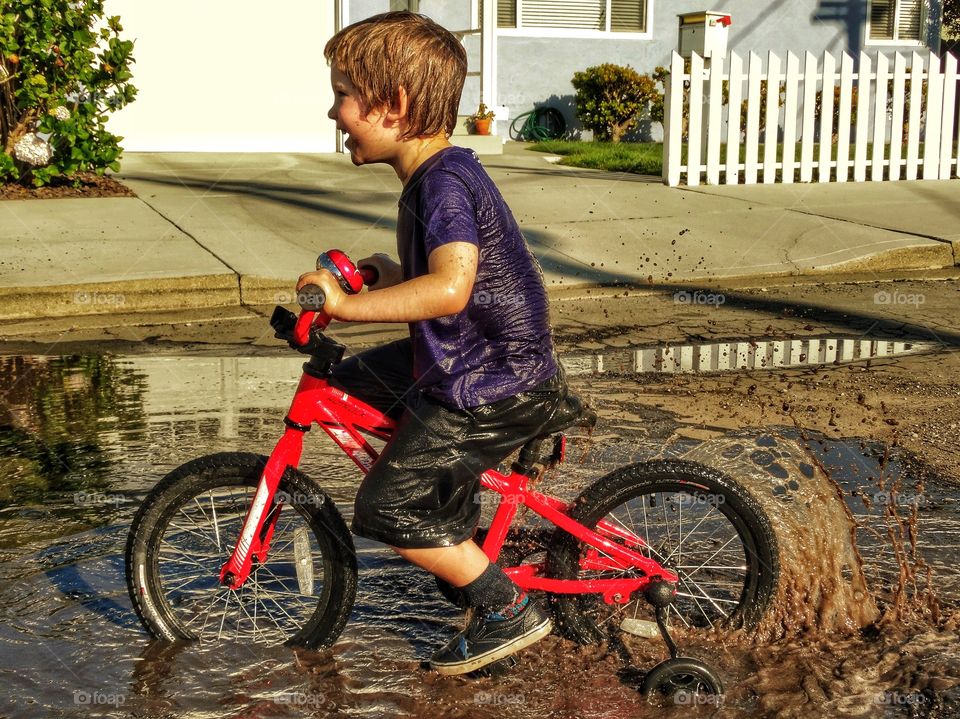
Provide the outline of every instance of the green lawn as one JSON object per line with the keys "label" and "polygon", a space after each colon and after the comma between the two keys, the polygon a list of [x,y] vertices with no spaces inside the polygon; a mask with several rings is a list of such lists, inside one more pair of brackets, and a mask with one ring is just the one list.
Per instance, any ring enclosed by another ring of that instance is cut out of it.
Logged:
{"label": "green lawn", "polygon": [[538,143],[532,146],[530,150],[564,156],[559,164],[612,171],[629,172],[640,174],[662,175],[662,143],[616,143],[550,140]]}
{"label": "green lawn", "polygon": [[[625,142],[621,143],[553,140],[541,142],[531,146],[530,150],[563,156],[559,164],[611,171],[661,176],[663,144],[658,142],[640,143]],[[760,144],[758,148],[758,161],[763,162],[766,145]],[[855,149],[851,143],[849,150],[850,167],[849,172],[852,177],[852,164]],[[681,145],[682,163],[687,163],[687,144]],[[799,142],[795,147],[795,159],[799,164],[801,149]],[[813,146],[813,157],[815,161],[819,158],[819,143]],[[740,163],[745,161],[745,145],[740,144]],[[781,162],[783,153],[782,145],[777,144],[777,160]],[[901,160],[906,159],[907,149],[905,143],[901,149]],[[836,161],[837,145],[831,147],[831,158]],[[867,159],[872,157],[872,143],[867,146]],[[721,144],[721,159],[726,155],[725,144]],[[890,146],[886,145],[884,155],[888,160]],[[799,166],[794,177],[799,180]],[[923,149],[922,145],[919,152],[922,159]],[[701,163],[705,165],[705,158],[701,156]],[[905,169],[901,165],[901,178]],[[777,176],[778,182],[781,174],[778,169]],[[815,167],[813,176],[819,171]]]}

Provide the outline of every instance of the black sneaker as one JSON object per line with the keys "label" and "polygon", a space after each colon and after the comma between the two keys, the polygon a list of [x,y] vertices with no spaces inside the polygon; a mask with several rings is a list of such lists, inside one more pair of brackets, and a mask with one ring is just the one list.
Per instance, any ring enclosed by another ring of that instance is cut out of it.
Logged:
{"label": "black sneaker", "polygon": [[456,636],[445,646],[433,655],[429,666],[440,674],[452,675],[469,673],[506,657],[540,640],[552,631],[551,618],[528,596],[526,606],[513,617],[501,619],[477,612],[465,630]]}

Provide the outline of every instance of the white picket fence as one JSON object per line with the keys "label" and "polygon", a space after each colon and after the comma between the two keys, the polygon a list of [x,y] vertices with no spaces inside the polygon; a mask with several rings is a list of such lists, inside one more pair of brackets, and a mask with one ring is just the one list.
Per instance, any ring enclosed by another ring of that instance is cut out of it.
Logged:
{"label": "white picket fence", "polygon": [[[958,60],[952,55],[913,54],[908,69],[906,57],[897,53],[892,62],[882,54],[874,59],[861,52],[857,73],[853,69],[853,56],[843,52],[838,63],[832,55],[825,53],[820,61],[808,51],[801,66],[798,56],[788,53],[785,66],[777,55],[769,53],[764,73],[760,56],[752,52],[745,72],[743,59],[733,53],[705,68],[704,59],[693,53],[689,74],[684,73],[684,60],[674,51],[665,93],[664,117],[663,178],[667,185],[700,185],[704,173],[707,185],[767,182],[813,182],[848,181],[876,181],[906,179],[948,179],[960,173],[960,159],[954,143],[960,144],[960,128],[955,132],[955,110],[958,93]],[[834,128],[834,94],[839,84],[838,121]],[[741,102],[746,99],[746,125],[741,128]],[[817,93],[824,88],[821,112],[817,113]],[[683,119],[685,108],[690,114],[685,138]],[[783,150],[759,153],[761,148],[777,148],[779,142]],[[728,81],[728,101],[724,103],[724,83]],[[766,98],[761,95],[762,82],[767,81]],[[682,162],[682,147],[686,147],[686,163]]]}

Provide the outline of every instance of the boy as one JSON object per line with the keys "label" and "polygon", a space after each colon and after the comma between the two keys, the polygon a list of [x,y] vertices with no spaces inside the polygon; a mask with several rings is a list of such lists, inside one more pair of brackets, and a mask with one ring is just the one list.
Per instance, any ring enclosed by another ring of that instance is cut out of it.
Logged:
{"label": "boy", "polygon": [[363,352],[336,366],[330,382],[399,420],[396,431],[358,490],[352,529],[356,534],[386,543],[406,559],[457,588],[475,610],[467,628],[431,657],[430,667],[443,674],[468,673],[522,649],[551,633],[549,615],[521,591],[471,540],[479,519],[479,475],[571,411],[563,376],[554,356],[542,275],[504,201],[472,151],[452,146],[447,139],[453,130],[467,66],[465,50],[452,34],[424,16],[396,11],[372,17],[341,30],[324,47],[336,100],[328,115],[348,137],[345,143],[354,164],[385,163],[392,166],[403,184],[397,228],[399,263],[380,253],[357,263],[376,267],[380,277],[368,293],[347,296],[326,269],[301,275],[297,285],[318,284],[326,294],[325,312],[339,321],[409,322],[411,337]]}

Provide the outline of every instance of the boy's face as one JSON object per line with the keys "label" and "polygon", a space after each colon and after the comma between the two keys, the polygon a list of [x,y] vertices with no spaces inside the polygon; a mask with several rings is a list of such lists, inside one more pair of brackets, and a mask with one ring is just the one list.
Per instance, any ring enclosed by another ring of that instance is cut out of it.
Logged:
{"label": "boy's face", "polygon": [[389,162],[391,158],[391,150],[396,147],[396,132],[384,126],[386,109],[365,112],[360,102],[357,90],[346,76],[335,65],[331,65],[331,82],[334,94],[334,103],[327,114],[329,118],[336,121],[337,128],[346,134],[345,146],[350,152],[352,162],[356,165],[378,162]]}

